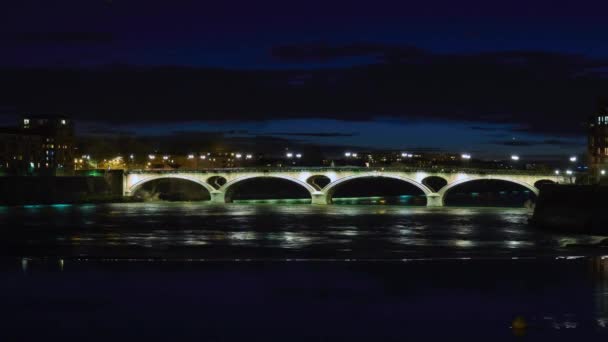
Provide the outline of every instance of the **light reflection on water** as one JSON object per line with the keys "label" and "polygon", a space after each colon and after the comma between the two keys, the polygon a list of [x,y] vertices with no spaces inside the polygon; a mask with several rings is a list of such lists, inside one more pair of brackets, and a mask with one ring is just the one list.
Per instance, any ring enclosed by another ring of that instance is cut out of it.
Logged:
{"label": "light reflection on water", "polygon": [[308,258],[351,257],[368,258],[400,258],[415,255],[525,255],[556,254],[567,250],[566,245],[598,242],[604,237],[556,234],[536,231],[526,224],[531,213],[528,209],[510,208],[434,208],[395,206],[351,205],[236,204],[216,205],[200,202],[158,202],[118,204],[4,207],[0,212],[1,229],[4,236],[0,244],[6,254],[61,255],[139,255],[161,257],[166,255],[215,257],[220,258],[230,255],[255,258],[274,258],[283,256]]}

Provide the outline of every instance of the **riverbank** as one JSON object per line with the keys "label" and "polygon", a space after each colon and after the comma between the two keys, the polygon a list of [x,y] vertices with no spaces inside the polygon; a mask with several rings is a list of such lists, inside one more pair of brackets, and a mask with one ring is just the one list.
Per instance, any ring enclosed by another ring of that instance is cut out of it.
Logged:
{"label": "riverbank", "polygon": [[44,204],[67,203],[71,204],[88,203],[131,202],[134,199],[123,198],[122,183],[122,172],[109,171],[93,175],[53,176],[10,176],[0,177],[0,205],[27,205]]}
{"label": "riverbank", "polygon": [[608,197],[608,186],[592,185],[564,185],[553,184],[549,185],[545,185],[540,189],[540,193],[536,203],[534,213],[530,221],[531,224],[540,229],[553,231],[570,233],[591,234],[608,235],[608,207],[606,207],[606,200]]}

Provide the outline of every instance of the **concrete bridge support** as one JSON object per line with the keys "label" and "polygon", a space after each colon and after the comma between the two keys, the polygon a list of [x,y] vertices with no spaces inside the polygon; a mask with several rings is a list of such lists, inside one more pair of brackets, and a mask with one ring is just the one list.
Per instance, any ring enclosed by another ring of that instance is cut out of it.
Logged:
{"label": "concrete bridge support", "polygon": [[211,199],[210,200],[211,203],[226,203],[225,194],[224,192],[219,191],[215,190],[210,192]]}
{"label": "concrete bridge support", "polygon": [[323,192],[319,191],[316,191],[311,194],[312,198],[312,204],[321,205],[325,205],[329,204],[329,200],[327,194]]}
{"label": "concrete bridge support", "polygon": [[427,207],[442,207],[443,205],[443,196],[437,193],[431,193],[426,195],[427,201]]}

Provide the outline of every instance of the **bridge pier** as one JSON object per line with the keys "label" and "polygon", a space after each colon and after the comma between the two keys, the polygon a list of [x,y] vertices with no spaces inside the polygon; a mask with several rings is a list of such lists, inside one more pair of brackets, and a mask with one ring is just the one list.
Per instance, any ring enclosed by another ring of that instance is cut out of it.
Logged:
{"label": "bridge pier", "polygon": [[441,195],[437,193],[426,194],[427,202],[427,207],[442,207],[443,205],[443,199]]}
{"label": "bridge pier", "polygon": [[220,191],[216,191],[218,190],[210,192],[210,197],[211,195],[210,202],[213,203],[219,203],[223,204],[226,203],[225,197],[225,193]]}
{"label": "bridge pier", "polygon": [[326,193],[320,191],[316,191],[312,193],[312,204],[321,205],[325,205],[329,204],[328,202],[328,198]]}

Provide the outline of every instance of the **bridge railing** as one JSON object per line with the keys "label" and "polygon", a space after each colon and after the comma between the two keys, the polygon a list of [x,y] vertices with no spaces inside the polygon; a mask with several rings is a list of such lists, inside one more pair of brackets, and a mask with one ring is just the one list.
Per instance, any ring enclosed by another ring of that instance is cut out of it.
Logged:
{"label": "bridge railing", "polygon": [[504,169],[489,169],[467,168],[441,167],[431,167],[427,168],[419,167],[361,167],[346,166],[342,167],[251,167],[229,168],[188,169],[139,169],[125,170],[125,174],[155,173],[153,174],[178,173],[209,174],[234,173],[255,172],[268,173],[291,172],[318,172],[320,173],[329,171],[342,172],[422,172],[431,174],[436,173],[468,173],[480,175],[487,174],[531,175],[555,176],[555,173],[545,170],[526,170]]}

